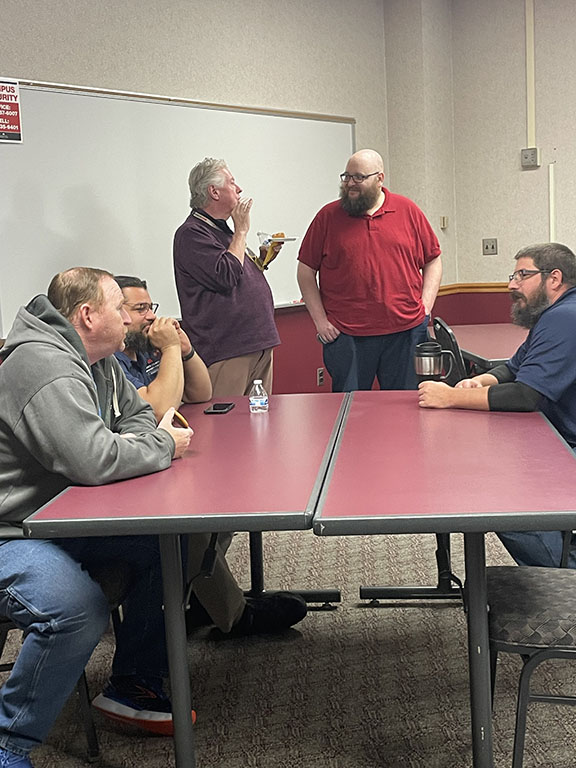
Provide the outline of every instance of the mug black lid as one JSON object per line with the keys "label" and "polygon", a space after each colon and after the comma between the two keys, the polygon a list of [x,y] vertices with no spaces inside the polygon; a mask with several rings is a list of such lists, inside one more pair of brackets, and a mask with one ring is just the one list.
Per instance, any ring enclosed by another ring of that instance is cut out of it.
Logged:
{"label": "mug black lid", "polygon": [[427,342],[422,342],[416,345],[415,354],[418,356],[435,356],[442,352],[442,348],[440,343],[436,341],[425,341]]}

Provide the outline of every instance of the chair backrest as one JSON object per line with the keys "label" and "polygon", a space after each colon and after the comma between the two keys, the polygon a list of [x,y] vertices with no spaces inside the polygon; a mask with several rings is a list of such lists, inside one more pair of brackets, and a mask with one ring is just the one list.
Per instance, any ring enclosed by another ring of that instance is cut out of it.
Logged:
{"label": "chair backrest", "polygon": [[469,375],[459,346],[454,334],[450,327],[439,317],[435,317],[433,321],[433,327],[436,340],[441,344],[443,350],[451,351],[454,357],[452,369],[449,377],[444,381],[452,386]]}

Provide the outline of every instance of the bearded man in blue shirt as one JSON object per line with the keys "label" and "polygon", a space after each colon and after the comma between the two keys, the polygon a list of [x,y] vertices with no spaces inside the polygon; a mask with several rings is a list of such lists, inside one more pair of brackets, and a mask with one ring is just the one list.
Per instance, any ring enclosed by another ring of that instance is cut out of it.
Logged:
{"label": "bearded man in blue shirt", "polygon": [[[512,320],[517,324],[530,329],[527,339],[508,362],[476,377],[462,380],[454,388],[440,382],[427,382],[419,384],[419,406],[429,408],[456,408],[498,411],[542,411],[570,446],[576,448],[576,255],[566,246],[555,242],[524,247],[516,255],[516,269],[510,276],[508,286],[512,300]],[[562,533],[557,531],[499,532],[499,537],[519,565],[559,567],[562,555]],[[568,566],[576,568],[576,554],[573,548],[569,556]]]}

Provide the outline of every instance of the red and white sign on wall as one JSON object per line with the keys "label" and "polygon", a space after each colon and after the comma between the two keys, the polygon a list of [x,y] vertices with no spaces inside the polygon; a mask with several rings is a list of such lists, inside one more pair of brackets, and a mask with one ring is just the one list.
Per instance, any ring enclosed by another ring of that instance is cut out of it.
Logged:
{"label": "red and white sign on wall", "polygon": [[19,88],[18,82],[0,78],[0,141],[7,142],[22,142],[22,137]]}

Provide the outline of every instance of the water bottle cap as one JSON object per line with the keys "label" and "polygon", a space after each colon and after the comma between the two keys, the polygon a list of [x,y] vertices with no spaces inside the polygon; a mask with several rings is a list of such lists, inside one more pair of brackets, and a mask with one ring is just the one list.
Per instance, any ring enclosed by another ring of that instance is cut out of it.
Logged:
{"label": "water bottle cap", "polygon": [[257,384],[262,384],[262,380],[261,379],[257,379],[252,383]]}

